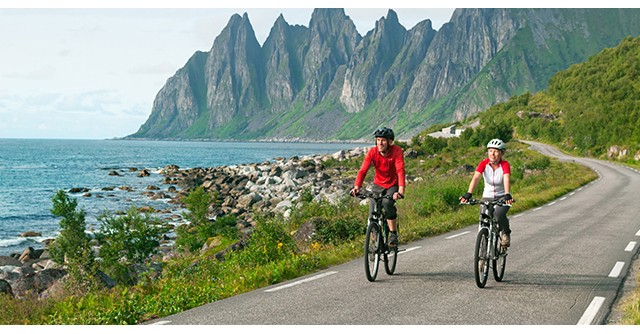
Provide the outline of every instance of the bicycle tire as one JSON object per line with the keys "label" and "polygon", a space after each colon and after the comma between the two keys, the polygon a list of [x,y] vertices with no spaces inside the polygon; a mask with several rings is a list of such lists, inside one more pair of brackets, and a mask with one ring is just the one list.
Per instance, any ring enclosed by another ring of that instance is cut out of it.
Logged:
{"label": "bicycle tire", "polygon": [[397,261],[398,247],[392,248],[394,249],[389,249],[388,244],[389,229],[385,227],[385,238],[387,246],[387,250],[388,251],[384,252],[384,256],[385,270],[388,275],[393,275],[395,272]]}
{"label": "bicycle tire", "polygon": [[382,235],[379,226],[375,223],[371,221],[368,226],[366,231],[364,249],[364,258],[365,272],[367,279],[371,282],[375,281],[378,272],[380,259],[380,251],[382,239]]}
{"label": "bicycle tire", "polygon": [[[496,254],[498,254],[497,258],[494,260],[492,262],[494,278],[497,282],[501,282],[504,277],[506,265],[506,251],[497,241],[496,248]],[[495,238],[498,239],[500,238]]]}
{"label": "bicycle tire", "polygon": [[388,275],[393,275],[395,271],[397,262],[397,257],[398,251],[397,247],[395,248],[390,250],[384,254],[385,270]]}
{"label": "bicycle tire", "polygon": [[474,270],[476,285],[480,288],[484,288],[488,277],[489,262],[488,255],[488,233],[487,229],[483,228],[478,233],[476,240],[476,244],[474,254]]}

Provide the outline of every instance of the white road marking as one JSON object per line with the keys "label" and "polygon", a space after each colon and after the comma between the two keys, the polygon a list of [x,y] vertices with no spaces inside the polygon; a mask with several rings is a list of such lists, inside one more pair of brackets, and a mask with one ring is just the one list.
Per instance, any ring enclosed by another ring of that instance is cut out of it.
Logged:
{"label": "white road marking", "polygon": [[421,248],[421,246],[414,246],[416,247],[412,247],[398,252],[398,254],[403,253],[409,252],[417,249]]}
{"label": "white road marking", "polygon": [[338,273],[335,271],[331,271],[325,273],[314,276],[294,282],[280,286],[266,290],[264,291],[267,292],[272,292],[291,287],[308,282],[322,278],[331,275]]}
{"label": "white road marking", "polygon": [[609,275],[609,277],[618,277],[620,274],[625,263],[623,262],[616,262],[616,263],[611,271]]}
{"label": "white road marking", "polygon": [[637,243],[634,241],[633,241],[629,242],[629,243],[625,249],[625,251],[630,252],[634,249]]}
{"label": "white road marking", "polygon": [[539,207],[532,209],[532,211],[537,211],[542,209],[542,207]]}
{"label": "white road marking", "polygon": [[470,233],[470,231],[467,231],[460,233],[444,238],[446,239],[450,239],[464,235]]}
{"label": "white road marking", "polygon": [[512,217],[513,218],[517,218],[525,215],[523,214],[525,213],[520,213],[522,214],[518,214]]}
{"label": "white road marking", "polygon": [[551,206],[557,203],[555,201],[547,204],[549,206]]}
{"label": "white road marking", "polygon": [[604,302],[606,298],[602,297],[596,296],[587,308],[578,322],[577,325],[591,325],[591,323],[597,314],[597,313]]}
{"label": "white road marking", "polygon": [[575,192],[572,192],[568,195],[571,196],[575,194]]}
{"label": "white road marking", "polygon": [[640,236],[640,230],[637,230],[639,231],[635,233],[637,234],[634,235],[639,236]]}
{"label": "white road marking", "polygon": [[151,325],[164,325],[172,322],[170,321],[158,321],[158,322],[150,324]]}
{"label": "white road marking", "polygon": [[568,198],[566,196],[561,198],[558,200],[562,201]]}

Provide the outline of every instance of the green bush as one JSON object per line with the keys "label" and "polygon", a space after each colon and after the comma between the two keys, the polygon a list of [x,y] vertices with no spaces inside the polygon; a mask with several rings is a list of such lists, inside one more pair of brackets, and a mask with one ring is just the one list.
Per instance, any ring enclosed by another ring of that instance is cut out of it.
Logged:
{"label": "green bush", "polygon": [[138,281],[132,270],[132,265],[148,263],[151,256],[157,253],[162,234],[168,232],[168,228],[157,218],[141,214],[135,207],[131,207],[125,216],[116,217],[109,213],[105,213],[97,219],[102,223],[96,237],[100,245],[101,268],[119,283],[133,284]]}
{"label": "green bush", "polygon": [[89,238],[85,232],[86,228],[85,213],[83,209],[77,210],[77,200],[70,198],[63,190],[59,190],[52,199],[53,203],[52,214],[61,218],[59,223],[60,227],[60,234],[51,245],[50,252],[53,260],[62,264],[69,261],[84,262],[83,250],[89,248]]}
{"label": "green bush", "polygon": [[366,228],[365,220],[363,216],[361,219],[345,218],[329,218],[326,223],[317,225],[314,240],[327,244],[339,245],[345,242],[351,241],[360,236],[364,235]]}
{"label": "green bush", "polygon": [[243,251],[236,254],[240,259],[239,263],[245,266],[256,266],[279,261],[289,256],[297,250],[295,242],[290,235],[285,229],[283,224],[274,220],[268,220],[259,222],[252,232],[247,243],[247,247]]}
{"label": "green bush", "polygon": [[550,165],[551,161],[548,157],[544,156],[538,156],[540,157],[536,157],[524,165],[525,169],[536,170],[543,170],[547,169]]}
{"label": "green bush", "polygon": [[191,222],[192,224],[196,225],[200,225],[204,224],[209,221],[207,217],[208,213],[208,209],[210,205],[214,200],[214,196],[207,192],[204,187],[200,186],[191,191],[183,200],[183,204],[184,203],[188,211],[183,214],[184,218]]}
{"label": "green bush", "polygon": [[208,211],[211,204],[218,200],[216,196],[210,194],[201,186],[189,193],[183,200],[188,211],[183,214],[184,218],[191,223],[183,225],[176,228],[177,237],[176,244],[179,249],[194,252],[202,248],[209,238],[221,235],[228,239],[237,239],[238,235],[238,231],[236,227],[237,220],[235,216],[219,216],[212,220],[208,219]]}

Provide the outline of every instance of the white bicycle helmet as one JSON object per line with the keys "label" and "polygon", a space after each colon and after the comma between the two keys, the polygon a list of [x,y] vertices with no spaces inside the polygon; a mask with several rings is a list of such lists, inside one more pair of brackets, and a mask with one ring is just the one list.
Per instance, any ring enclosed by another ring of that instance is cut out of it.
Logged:
{"label": "white bicycle helmet", "polygon": [[502,151],[506,150],[506,146],[504,142],[500,139],[498,139],[496,138],[489,141],[487,145],[487,149],[491,148],[498,149]]}

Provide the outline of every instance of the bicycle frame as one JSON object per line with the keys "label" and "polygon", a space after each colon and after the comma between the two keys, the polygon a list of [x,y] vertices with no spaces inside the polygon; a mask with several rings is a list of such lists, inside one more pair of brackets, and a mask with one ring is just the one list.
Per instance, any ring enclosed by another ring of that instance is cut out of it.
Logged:
{"label": "bicycle frame", "polygon": [[357,194],[357,197],[363,199],[368,198],[370,202],[369,216],[367,220],[367,225],[365,239],[364,255],[365,265],[365,272],[368,280],[372,282],[376,279],[380,261],[384,262],[385,270],[388,275],[393,275],[396,267],[398,249],[395,247],[391,249],[388,245],[390,231],[387,222],[386,216],[383,208],[382,201],[385,198],[393,200],[392,196],[369,192]]}
{"label": "bicycle frame", "polygon": [[481,204],[481,213],[480,217],[474,257],[474,267],[476,283],[478,287],[482,288],[485,286],[489,268],[492,267],[495,280],[499,282],[503,280],[505,268],[507,252],[507,248],[500,245],[500,231],[498,222],[495,216],[495,208],[498,206],[511,206],[502,200],[487,200],[479,201],[471,198],[466,204]]}
{"label": "bicycle frame", "polygon": [[495,206],[500,205],[492,201],[484,201],[481,203],[482,207],[481,217],[479,223],[479,231],[483,229],[487,229],[489,238],[488,243],[490,246],[488,249],[488,260],[495,260],[498,258],[500,251],[498,250],[499,230],[499,226],[497,221],[494,216]]}
{"label": "bicycle frame", "polygon": [[388,252],[388,242],[389,228],[387,222],[386,216],[382,204],[382,200],[385,198],[393,200],[392,196],[386,195],[382,196],[381,194],[370,192],[366,192],[368,193],[360,194],[356,197],[364,199],[367,198],[373,203],[373,209],[370,209],[368,220],[368,225],[373,223],[377,224],[382,232],[383,240],[382,245],[384,249],[378,250],[382,253]]}

